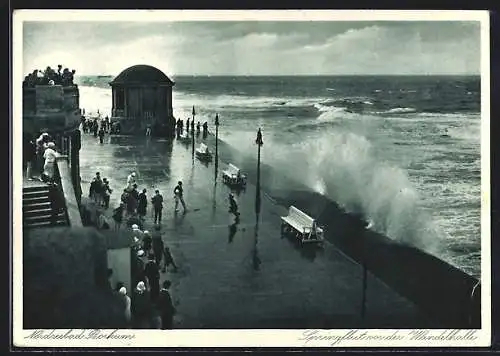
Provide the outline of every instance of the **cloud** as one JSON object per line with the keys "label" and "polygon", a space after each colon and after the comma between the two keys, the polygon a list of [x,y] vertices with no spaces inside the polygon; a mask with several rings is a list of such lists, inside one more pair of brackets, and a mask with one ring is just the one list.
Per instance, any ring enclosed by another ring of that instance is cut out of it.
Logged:
{"label": "cloud", "polygon": [[455,22],[307,22],[244,22],[102,23],[29,23],[24,25],[24,69],[27,73],[35,67],[62,64],[71,66],[81,74],[117,74],[126,67],[140,63],[147,63],[158,67],[170,75],[177,74],[247,75],[342,74],[479,74],[479,27],[477,23]]}

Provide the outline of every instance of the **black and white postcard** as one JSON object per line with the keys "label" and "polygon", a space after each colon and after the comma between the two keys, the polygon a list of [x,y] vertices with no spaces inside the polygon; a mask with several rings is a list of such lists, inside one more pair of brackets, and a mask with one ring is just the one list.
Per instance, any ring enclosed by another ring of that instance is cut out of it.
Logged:
{"label": "black and white postcard", "polygon": [[18,10],[13,14],[13,217],[13,333],[15,346],[44,347],[332,347],[489,346],[491,338],[489,76],[489,16],[487,11],[220,11]]}

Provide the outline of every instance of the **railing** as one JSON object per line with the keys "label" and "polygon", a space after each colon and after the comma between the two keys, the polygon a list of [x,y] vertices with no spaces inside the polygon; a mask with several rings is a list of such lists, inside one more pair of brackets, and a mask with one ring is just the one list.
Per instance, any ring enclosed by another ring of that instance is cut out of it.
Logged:
{"label": "railing", "polygon": [[77,197],[75,191],[72,181],[69,165],[68,155],[64,155],[58,154],[56,160],[57,177],[60,183],[60,186],[65,199],[66,211],[67,216],[70,226],[77,227],[81,227],[83,226],[81,218],[79,206],[77,201]]}

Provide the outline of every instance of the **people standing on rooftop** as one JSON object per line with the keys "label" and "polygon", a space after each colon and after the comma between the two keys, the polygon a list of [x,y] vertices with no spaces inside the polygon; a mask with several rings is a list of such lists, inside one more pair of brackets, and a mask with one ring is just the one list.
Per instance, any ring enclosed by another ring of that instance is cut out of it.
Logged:
{"label": "people standing on rooftop", "polygon": [[177,185],[174,189],[175,210],[175,212],[178,212],[178,207],[179,201],[180,201],[183,207],[184,213],[187,211],[183,196],[183,192],[182,181],[179,181]]}
{"label": "people standing on rooftop", "polygon": [[155,225],[156,223],[161,224],[162,215],[163,203],[163,197],[160,193],[159,190],[156,190],[154,195],[151,200],[154,210],[154,221]]}

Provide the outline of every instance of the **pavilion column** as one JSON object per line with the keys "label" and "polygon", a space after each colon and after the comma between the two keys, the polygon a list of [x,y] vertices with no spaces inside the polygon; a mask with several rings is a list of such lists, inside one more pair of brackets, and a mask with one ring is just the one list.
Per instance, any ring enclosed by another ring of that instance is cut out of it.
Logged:
{"label": "pavilion column", "polygon": [[112,109],[111,116],[115,116],[116,100],[116,91],[114,87],[112,87]]}

